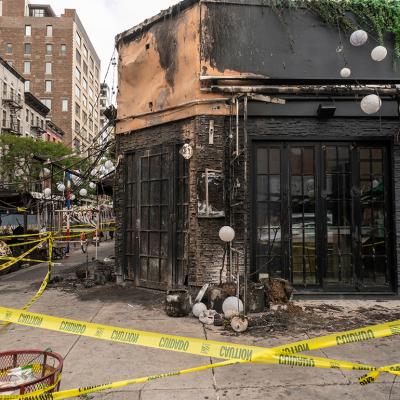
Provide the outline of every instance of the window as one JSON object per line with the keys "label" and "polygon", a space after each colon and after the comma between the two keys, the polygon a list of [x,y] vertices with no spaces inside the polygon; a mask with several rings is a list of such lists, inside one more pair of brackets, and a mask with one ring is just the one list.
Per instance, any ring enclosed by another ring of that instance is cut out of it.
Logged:
{"label": "window", "polygon": [[99,79],[99,69],[97,66],[95,69],[96,79]]}
{"label": "window", "polygon": [[82,135],[81,136],[85,138],[87,138],[87,130],[88,129],[84,128],[82,130]]}
{"label": "window", "polygon": [[92,100],[93,98],[93,91],[91,87],[89,87],[89,96]]}
{"label": "window", "polygon": [[29,61],[24,61],[24,73],[26,74],[30,74],[31,70],[31,62]]}
{"label": "window", "polygon": [[13,50],[13,47],[12,43],[6,43],[6,53],[8,54],[12,54]]}
{"label": "window", "polygon": [[89,128],[92,132],[93,128],[93,120],[91,117],[89,120]]}
{"label": "window", "polygon": [[86,63],[84,61],[83,64],[83,70],[84,74],[86,74],[87,76],[88,72],[88,67]]}
{"label": "window", "polygon": [[37,9],[33,9],[32,12],[32,16],[35,17],[44,17],[45,15],[45,10],[41,8]]}
{"label": "window", "polygon": [[93,83],[93,75],[91,72],[89,75],[89,80],[92,85]]}
{"label": "window", "polygon": [[82,95],[82,103],[86,108],[87,106],[87,97],[84,95]]}
{"label": "window", "polygon": [[75,70],[75,76],[78,81],[82,80],[81,79],[81,73],[78,67],[76,67]]}
{"label": "window", "polygon": [[2,125],[4,127],[6,127],[7,114],[5,110],[3,110]]}
{"label": "window", "polygon": [[24,54],[31,54],[32,52],[32,44],[30,43],[25,43],[24,46]]}
{"label": "window", "polygon": [[45,65],[45,73],[48,74],[52,74],[52,63],[50,62],[46,62]]}
{"label": "window", "polygon": [[47,25],[46,28],[46,36],[48,37],[52,37],[53,35],[53,26],[51,25]]}
{"label": "window", "polygon": [[85,58],[89,57],[88,56],[88,51],[86,46],[84,44],[83,46],[83,53]]}
{"label": "window", "polygon": [[75,97],[79,99],[80,99],[81,93],[80,89],[78,85],[75,85]]}
{"label": "window", "polygon": [[8,88],[6,82],[3,82],[3,97],[6,97],[7,96]]}
{"label": "window", "polygon": [[73,145],[76,150],[79,151],[80,151],[80,142],[79,140],[75,138],[73,141]]}
{"label": "window", "polygon": [[79,47],[81,46],[81,37],[79,33],[77,31],[76,34],[76,42]]}
{"label": "window", "polygon": [[95,124],[94,129],[95,134],[97,134],[99,132],[97,124],[96,126]]}
{"label": "window", "polygon": [[60,51],[61,55],[66,55],[67,49],[67,48],[66,44],[61,44],[60,47]]}
{"label": "window", "polygon": [[81,56],[80,52],[76,49],[76,60],[79,65],[81,64]]}
{"label": "window", "polygon": [[87,82],[85,78],[83,78],[82,81],[82,87],[87,91],[88,86]]}
{"label": "window", "polygon": [[78,103],[75,103],[75,115],[79,117],[80,119],[80,115],[81,109]]}
{"label": "window", "polygon": [[46,80],[45,83],[45,92],[49,92],[49,94],[52,90],[52,81],[50,80]]}
{"label": "window", "polygon": [[31,36],[32,32],[32,30],[31,25],[25,25],[25,36]]}
{"label": "window", "polygon": [[87,119],[87,113],[84,111],[82,111],[82,122],[85,123],[86,123]]}
{"label": "window", "polygon": [[80,133],[80,123],[77,121],[75,121],[75,131],[76,133]]}
{"label": "window", "polygon": [[26,122],[30,123],[29,122],[29,111],[30,110],[26,109]]}
{"label": "window", "polygon": [[47,107],[50,109],[51,109],[52,104],[52,100],[50,99],[41,99],[41,102]]}
{"label": "window", "polygon": [[53,45],[51,44],[46,44],[46,55],[52,55],[53,51]]}
{"label": "window", "polygon": [[32,115],[30,115],[31,125],[35,124],[34,123],[34,116],[33,112],[29,113]]}
{"label": "window", "polygon": [[93,71],[94,67],[94,62],[92,57],[90,57],[90,67]]}
{"label": "window", "polygon": [[30,90],[30,81],[28,80],[26,80],[24,84],[24,90],[25,92],[29,92]]}
{"label": "window", "polygon": [[68,112],[68,101],[67,99],[63,99],[62,102],[62,112]]}

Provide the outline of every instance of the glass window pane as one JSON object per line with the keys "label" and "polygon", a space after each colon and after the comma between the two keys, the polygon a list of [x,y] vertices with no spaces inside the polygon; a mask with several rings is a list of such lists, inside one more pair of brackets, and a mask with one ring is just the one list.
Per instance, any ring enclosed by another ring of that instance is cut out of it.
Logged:
{"label": "glass window pane", "polygon": [[276,149],[272,148],[271,150],[270,148],[269,168],[269,173],[272,174],[280,174],[280,149]]}
{"label": "glass window pane", "polygon": [[257,151],[257,173],[260,174],[268,174],[268,148],[258,148]]}

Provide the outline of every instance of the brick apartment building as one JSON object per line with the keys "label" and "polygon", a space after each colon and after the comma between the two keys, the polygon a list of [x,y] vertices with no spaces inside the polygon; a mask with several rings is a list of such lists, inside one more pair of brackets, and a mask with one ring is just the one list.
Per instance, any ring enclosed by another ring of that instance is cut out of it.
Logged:
{"label": "brick apartment building", "polygon": [[99,77],[100,73],[100,60],[75,10],[67,8],[61,16],[56,16],[50,5],[36,4],[31,4],[26,0],[0,0],[0,55],[25,78],[25,91],[30,92],[42,101],[50,110],[48,116],[65,134],[63,140],[66,145],[79,149],[86,146],[92,142],[100,127],[100,117],[98,96],[100,89]]}
{"label": "brick apartment building", "polygon": [[[141,286],[157,288],[213,282],[246,272],[249,279],[257,279],[260,273],[290,280],[301,292],[378,293],[398,293],[400,245],[400,173],[399,88],[399,60],[389,56],[379,62],[371,60],[371,51],[377,44],[371,36],[363,47],[350,45],[349,32],[339,32],[305,7],[287,9],[278,13],[263,0],[185,0],[116,37],[119,56],[119,83],[116,143],[119,159],[115,203],[117,224],[116,253],[119,274]],[[370,93],[378,93],[382,103],[379,112],[367,114],[361,110],[360,100]],[[227,249],[217,234],[223,225],[231,225],[236,233],[231,247]],[[339,73],[345,65],[344,54],[352,70],[352,76],[344,80]],[[393,37],[386,35],[385,45],[393,55]]]}

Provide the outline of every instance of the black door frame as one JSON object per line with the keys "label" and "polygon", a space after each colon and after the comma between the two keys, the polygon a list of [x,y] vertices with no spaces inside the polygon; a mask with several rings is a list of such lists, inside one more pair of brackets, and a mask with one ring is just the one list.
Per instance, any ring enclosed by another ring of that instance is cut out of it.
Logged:
{"label": "black door frame", "polygon": [[[257,191],[256,168],[256,151],[261,143],[279,145],[283,150],[288,144],[303,146],[308,144],[320,148],[315,153],[317,166],[323,167],[323,153],[320,146],[331,143],[336,145],[354,143],[355,146],[364,146],[368,147],[379,146],[383,147],[386,158],[384,162],[384,179],[385,197],[389,209],[385,218],[387,224],[386,229],[388,241],[386,241],[387,255],[391,285],[390,289],[379,286],[364,288],[341,286],[335,286],[324,287],[323,276],[326,267],[324,246],[317,246],[316,254],[318,265],[323,266],[317,271],[321,284],[320,288],[309,286],[308,289],[320,291],[346,291],[355,293],[390,292],[397,290],[396,269],[396,235],[392,236],[395,222],[393,218],[394,214],[394,199],[393,182],[391,170],[392,164],[392,138],[361,137],[353,138],[347,137],[336,138],[328,137],[324,138],[308,137],[286,137],[282,141],[282,137],[254,135],[250,137],[251,154],[250,169],[250,182],[251,186],[250,195],[250,220],[254,228],[251,231],[251,259],[252,273],[257,270],[256,258],[257,250],[257,242],[256,199]],[[283,278],[291,280],[291,262],[290,252],[291,247],[287,242],[290,236],[287,228],[282,227],[282,247],[282,260],[285,264]],[[282,201],[281,218],[288,212],[289,202],[288,181],[289,177],[281,177],[284,181],[281,185],[281,197]],[[357,196],[352,196],[353,205],[352,209],[355,213],[352,225],[352,233],[356,226],[361,227],[361,217],[358,206],[356,208]],[[320,200],[323,173],[322,171],[316,171],[315,177],[316,181],[316,195]],[[316,209],[316,218],[323,216],[326,205],[325,201],[319,200]],[[326,228],[322,227],[323,224],[316,224],[316,234],[326,242]],[[356,258],[360,258],[360,242],[353,240],[353,253]],[[352,171],[356,171],[356,175],[359,175],[356,158],[351,153]],[[287,158],[288,151],[282,151],[281,164],[290,162]],[[354,266],[355,271],[360,277],[360,260],[357,259]],[[359,176],[352,176],[352,180],[359,180]],[[281,167],[281,175],[283,170]]]}

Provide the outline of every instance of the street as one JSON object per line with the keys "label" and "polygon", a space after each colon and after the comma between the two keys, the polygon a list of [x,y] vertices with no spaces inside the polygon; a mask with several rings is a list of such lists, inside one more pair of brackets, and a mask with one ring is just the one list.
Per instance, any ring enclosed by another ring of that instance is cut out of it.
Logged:
{"label": "street", "polygon": [[[400,380],[393,383],[393,375],[382,374],[377,382],[363,387],[359,385],[358,378],[364,373],[355,371],[326,370],[285,366],[252,364],[230,366],[127,387],[115,391],[92,394],[88,398],[121,400],[130,399],[234,399],[238,398],[261,399],[306,399],[310,398],[329,399],[390,399],[400,399]],[[239,336],[215,326],[205,327],[194,318],[169,318],[163,310],[163,293],[127,286],[118,288],[111,284],[88,289],[70,290],[50,286],[30,311],[56,316],[111,325],[192,337],[269,347],[315,336],[288,332],[274,332],[265,336],[248,334]],[[2,351],[14,349],[51,349],[65,357],[61,390],[105,383],[183,369],[216,362],[220,360],[116,343],[20,326],[12,325],[0,337],[0,347]],[[382,366],[400,362],[398,357],[399,337],[392,337],[310,352],[314,355]],[[19,308],[34,294],[45,274],[46,266],[42,265],[10,274],[1,278],[0,306]],[[55,276],[72,272],[75,265],[84,261],[87,257],[77,250],[60,265],[55,267]],[[338,300],[333,304],[369,307],[376,305],[376,300]],[[102,242],[99,248],[99,259],[113,255],[114,242]],[[396,307],[396,300],[378,303],[388,308]],[[317,303],[309,300],[302,300],[295,303],[303,305]],[[89,261],[94,255],[94,247],[89,247]],[[325,334],[323,325],[319,335]]]}

